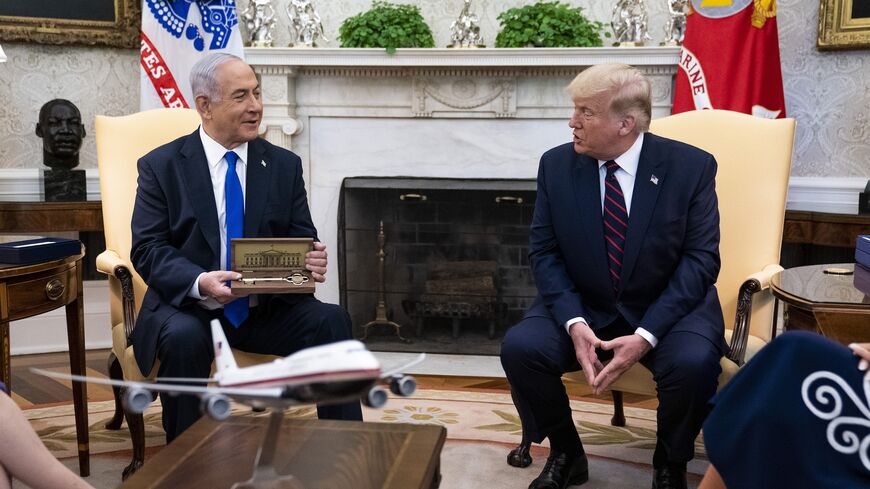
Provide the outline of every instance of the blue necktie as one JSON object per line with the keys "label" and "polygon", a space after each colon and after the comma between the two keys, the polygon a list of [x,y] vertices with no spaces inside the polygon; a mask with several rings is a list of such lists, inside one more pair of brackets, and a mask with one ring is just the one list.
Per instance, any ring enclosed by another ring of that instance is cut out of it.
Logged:
{"label": "blue necktie", "polygon": [[604,234],[610,272],[614,294],[618,293],[627,230],[628,216],[622,189],[614,173],[621,167],[615,162],[611,160],[605,163],[607,171],[605,179],[605,197],[603,211]]}
{"label": "blue necktie", "polygon": [[[226,270],[231,270],[232,256],[231,239],[236,238],[244,237],[244,197],[240,181],[236,172],[236,166],[238,155],[230,150],[225,156],[227,163],[227,171],[225,180],[226,224]],[[224,315],[233,326],[237,328],[245,321],[249,313],[249,301],[247,296],[235,300],[224,305]]]}

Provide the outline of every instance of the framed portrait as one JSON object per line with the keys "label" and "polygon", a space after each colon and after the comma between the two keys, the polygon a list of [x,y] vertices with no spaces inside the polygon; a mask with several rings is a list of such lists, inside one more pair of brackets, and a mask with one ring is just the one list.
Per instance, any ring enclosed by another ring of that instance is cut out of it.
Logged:
{"label": "framed portrait", "polygon": [[125,48],[135,48],[139,46],[139,35],[141,20],[141,0],[0,0],[0,38],[4,41],[16,41],[49,44],[66,44],[95,45]]}
{"label": "framed portrait", "polygon": [[870,0],[820,0],[819,25],[817,45],[820,50],[846,49],[855,49],[870,48]]}

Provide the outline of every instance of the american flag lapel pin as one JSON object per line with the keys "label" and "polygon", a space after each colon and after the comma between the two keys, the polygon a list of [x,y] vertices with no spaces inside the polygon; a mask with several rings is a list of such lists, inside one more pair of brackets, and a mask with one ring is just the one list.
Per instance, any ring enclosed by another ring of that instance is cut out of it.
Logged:
{"label": "american flag lapel pin", "polygon": [[658,183],[659,181],[657,176],[653,175],[652,175],[650,179],[650,180],[654,185],[658,185]]}

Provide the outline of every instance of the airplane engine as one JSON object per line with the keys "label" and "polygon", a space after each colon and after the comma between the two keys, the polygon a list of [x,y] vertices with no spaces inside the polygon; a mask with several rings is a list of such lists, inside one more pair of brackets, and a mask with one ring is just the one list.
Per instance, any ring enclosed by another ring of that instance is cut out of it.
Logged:
{"label": "airplane engine", "polygon": [[123,398],[123,404],[126,411],[135,414],[141,414],[152,403],[152,393],[145,389],[136,387],[130,387],[126,392]]}
{"label": "airplane engine", "polygon": [[385,405],[388,399],[388,396],[386,390],[379,386],[375,386],[370,389],[362,400],[363,404],[368,407],[375,408],[379,408]]}
{"label": "airplane engine", "polygon": [[220,394],[214,394],[210,395],[204,395],[202,398],[200,408],[202,413],[207,415],[217,421],[222,421],[226,419],[230,416],[231,408],[229,399],[225,396]]}
{"label": "airplane engine", "polygon": [[390,384],[390,390],[396,395],[404,397],[410,397],[416,390],[417,383],[414,378],[409,376],[398,376],[391,379]]}

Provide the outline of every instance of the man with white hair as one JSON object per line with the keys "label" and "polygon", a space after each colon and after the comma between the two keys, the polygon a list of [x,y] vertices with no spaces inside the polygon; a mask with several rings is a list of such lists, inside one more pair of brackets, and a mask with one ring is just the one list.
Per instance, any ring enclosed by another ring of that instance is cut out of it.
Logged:
{"label": "man with white hair", "polygon": [[[719,270],[719,218],[715,188],[716,163],[713,156],[697,148],[648,133],[651,114],[650,84],[638,70],[623,64],[601,64],[582,71],[567,88],[575,107],[570,123],[574,141],[549,150],[542,156],[538,171],[536,204],[531,229],[529,257],[538,290],[537,298],[522,321],[507,331],[500,354],[523,425],[524,441],[539,442],[548,437],[551,453],[539,477],[532,482],[529,489],[560,489],[589,480],[587,459],[573,420],[561,377],[564,372],[582,369],[595,394],[600,394],[636,362],[652,371],[658,389],[657,442],[653,458],[653,489],[686,488],[686,464],[694,455],[694,442],[708,411],[707,401],[715,394],[724,347],[724,321],[715,285]],[[509,457],[511,465],[528,465],[528,454],[521,449]]]}
{"label": "man with white hair", "polygon": [[[202,123],[196,131],[151,151],[138,161],[138,186],[132,221],[132,264],[148,286],[131,339],[140,370],[147,375],[159,359],[158,377],[208,378],[214,354],[208,323],[219,318],[230,345],[244,351],[285,356],[303,348],[352,338],[350,319],[346,312],[336,305],[322,303],[309,294],[238,296],[226,284],[241,275],[230,270],[229,243],[236,237],[315,237],[314,250],[306,255],[306,267],[316,282],[324,282],[327,268],[326,246],[319,242],[308,208],[300,157],[257,137],[262,115],[261,89],[252,68],[236,56],[220,53],[207,56],[193,66],[190,77],[193,94]],[[161,395],[166,441],[171,441],[201,416],[197,397]],[[360,405],[355,403],[318,407],[319,418],[362,420]]]}

